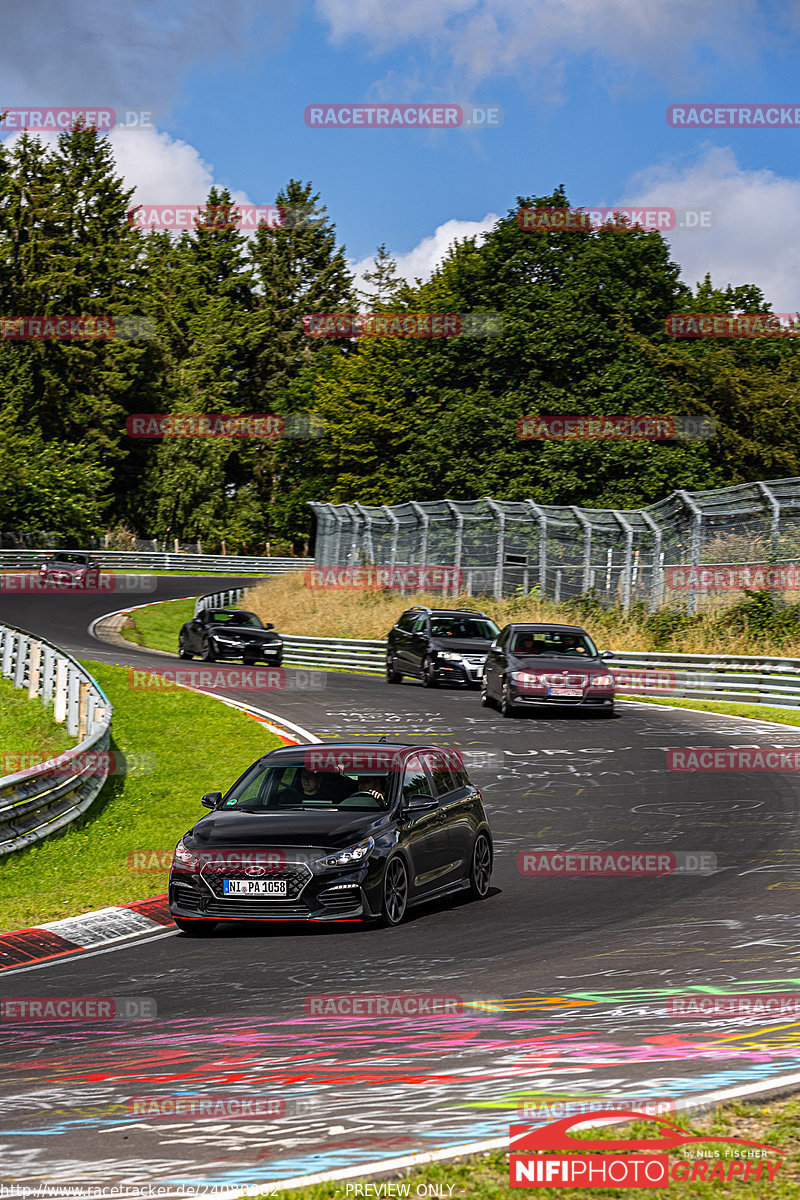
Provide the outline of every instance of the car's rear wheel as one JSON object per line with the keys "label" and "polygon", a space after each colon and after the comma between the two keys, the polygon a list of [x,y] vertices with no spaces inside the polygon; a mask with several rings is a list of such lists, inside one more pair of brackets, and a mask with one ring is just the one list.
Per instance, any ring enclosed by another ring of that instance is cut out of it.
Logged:
{"label": "car's rear wheel", "polygon": [[502,688],[500,706],[501,715],[505,718],[512,718],[515,714],[515,706],[511,697],[511,689],[508,680],[504,680]]}
{"label": "car's rear wheel", "polygon": [[482,832],[477,836],[474,844],[469,877],[469,890],[472,896],[477,899],[484,899],[488,894],[490,885],[492,868],[492,851],[490,842],[486,834]]}
{"label": "car's rear wheel", "polygon": [[212,642],[208,637],[204,637],[202,643],[202,659],[207,662],[212,662],[216,661],[216,653]]}
{"label": "car's rear wheel", "polygon": [[199,919],[195,919],[189,920],[173,917],[174,924],[184,933],[190,936],[204,936],[210,933],[215,927],[217,922],[211,920]]}
{"label": "car's rear wheel", "polygon": [[382,923],[389,926],[395,926],[401,923],[406,913],[408,897],[408,873],[404,860],[398,854],[388,860],[384,873],[383,899],[382,906]]}
{"label": "car's rear wheel", "polygon": [[438,682],[435,676],[435,670],[433,661],[429,655],[424,660],[422,671],[422,682],[424,687],[429,688],[434,688],[438,686]]}
{"label": "car's rear wheel", "polygon": [[396,670],[394,656],[387,652],[385,671],[386,682],[390,684],[399,684],[402,680],[402,674]]}
{"label": "car's rear wheel", "polygon": [[179,657],[183,659],[189,659],[193,658],[193,654],[188,651],[185,636],[182,632],[179,636],[178,653]]}

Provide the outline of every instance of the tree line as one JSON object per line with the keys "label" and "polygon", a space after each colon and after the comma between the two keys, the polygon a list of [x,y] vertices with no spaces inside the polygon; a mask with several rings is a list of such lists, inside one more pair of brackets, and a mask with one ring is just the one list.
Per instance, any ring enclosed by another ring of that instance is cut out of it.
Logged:
{"label": "tree line", "polygon": [[[387,504],[416,500],[532,497],[540,503],[629,508],[649,503],[677,488],[695,489],[800,474],[799,354],[792,338],[668,338],[664,318],[675,312],[766,312],[771,307],[753,284],[686,287],[660,233],[611,225],[556,231],[519,229],[518,209],[569,207],[563,187],[543,196],[520,197],[478,246],[474,237],[456,242],[430,279],[406,284],[384,244],[358,290],[333,222],[311,183],[291,179],[275,198],[287,220],[246,235],[234,226],[230,192],[212,189],[192,231],[144,232],[129,221],[133,193],[116,173],[109,143],[93,129],[75,128],[50,149],[28,134],[0,150],[0,316],[76,315],[144,318],[151,337],[64,341],[0,339],[0,531],[58,530],[71,543],[114,529],[120,535],[189,541],[251,553],[305,546],[310,526],[309,500]],[[693,441],[529,441],[518,437],[519,418],[534,413],[605,415],[695,415],[714,420],[714,437]],[[491,337],[309,337],[308,314],[366,311],[385,313],[498,314],[503,327]],[[297,437],[135,439],[126,432],[129,416],[152,413],[291,416]]]}

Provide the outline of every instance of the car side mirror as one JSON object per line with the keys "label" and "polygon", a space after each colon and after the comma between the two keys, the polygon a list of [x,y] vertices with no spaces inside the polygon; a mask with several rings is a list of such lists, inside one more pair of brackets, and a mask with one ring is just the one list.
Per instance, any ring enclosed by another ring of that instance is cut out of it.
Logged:
{"label": "car side mirror", "polygon": [[218,791],[214,792],[208,793],[202,797],[201,802],[202,806],[211,809],[216,809],[222,801],[222,793]]}
{"label": "car side mirror", "polygon": [[408,813],[421,813],[429,811],[436,807],[437,802],[431,795],[424,793],[418,793],[408,799],[404,804],[404,811]]}
{"label": "car side mirror", "polygon": [[496,639],[490,644],[489,651],[493,651],[498,649],[498,643]]}
{"label": "car side mirror", "polygon": [[609,660],[614,658],[615,656],[614,652],[610,651],[602,651],[599,657],[603,660]]}
{"label": "car side mirror", "polygon": [[273,630],[275,627],[273,623],[267,623],[263,625],[264,630],[270,631],[268,630]]}

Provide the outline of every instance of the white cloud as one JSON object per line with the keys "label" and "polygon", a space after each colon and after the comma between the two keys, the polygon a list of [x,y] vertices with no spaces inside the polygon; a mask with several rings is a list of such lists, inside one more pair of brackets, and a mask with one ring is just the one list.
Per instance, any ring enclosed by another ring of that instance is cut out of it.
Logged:
{"label": "white cloud", "polygon": [[[499,219],[496,213],[488,213],[481,221],[471,221],[452,219],[437,227],[432,235],[424,238],[408,252],[393,255],[399,275],[413,285],[417,278],[427,281],[455,241],[468,237],[476,236],[478,245]],[[351,261],[350,266],[356,276],[356,287],[365,288],[363,273],[372,269],[375,256],[371,255],[356,262]]]}
{"label": "white cloud", "polygon": [[179,92],[184,72],[198,62],[215,62],[224,54],[239,54],[251,49],[254,42],[262,46],[274,46],[285,34],[300,0],[191,0],[73,0],[66,4],[53,4],[51,0],[28,0],[24,3],[2,3],[2,37],[0,41],[0,76],[3,81],[3,101],[7,106],[34,105],[70,105],[165,109]]}
{"label": "white cloud", "polygon": [[385,51],[407,42],[423,41],[472,82],[495,75],[528,74],[531,68],[549,72],[549,83],[560,77],[563,56],[590,54],[634,68],[644,67],[652,74],[681,80],[693,69],[693,56],[698,48],[708,48],[716,59],[733,58],[741,69],[763,45],[772,44],[778,33],[768,30],[757,0],[670,0],[512,0],[406,0],[404,4],[390,5],[384,0],[317,0],[317,12],[328,23],[334,43],[359,35],[376,50]]}
{"label": "white cloud", "polygon": [[675,260],[682,265],[682,279],[693,288],[709,270],[715,287],[752,283],[759,286],[775,311],[793,312],[800,309],[800,247],[794,233],[800,225],[800,180],[781,176],[768,169],[748,170],[739,166],[733,152],[729,148],[707,147],[690,166],[654,165],[636,174],[619,205],[706,209],[715,215],[712,229],[676,230],[665,235],[670,242]]}

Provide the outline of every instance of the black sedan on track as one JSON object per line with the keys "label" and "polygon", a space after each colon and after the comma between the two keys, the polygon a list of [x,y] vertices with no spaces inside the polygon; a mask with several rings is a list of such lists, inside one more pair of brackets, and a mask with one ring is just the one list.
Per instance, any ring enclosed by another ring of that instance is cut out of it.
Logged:
{"label": "black sedan on track", "polygon": [[599,652],[588,633],[579,626],[513,623],[505,626],[489,650],[481,684],[481,701],[483,705],[498,704],[503,716],[510,717],[522,706],[554,705],[598,710],[613,716],[616,683],[605,662],[614,655],[609,651]]}
{"label": "black sedan on track", "polygon": [[203,796],[202,804],[213,810],[184,835],[176,847],[169,882],[169,907],[176,924],[186,933],[203,934],[221,920],[375,921],[387,925],[399,925],[410,906],[466,888],[476,900],[489,893],[493,856],[492,837],[481,794],[468,778],[459,754],[452,750],[384,743],[350,744],[336,742],[276,749],[256,761],[224,796],[217,792]]}
{"label": "black sedan on track", "polygon": [[181,658],[189,659],[199,654],[206,661],[240,659],[245,663],[266,662],[278,666],[282,663],[284,644],[271,623],[264,625],[256,614],[236,609],[206,609],[200,611],[193,620],[184,624],[179,635],[178,653]]}

